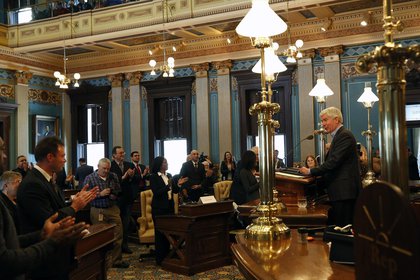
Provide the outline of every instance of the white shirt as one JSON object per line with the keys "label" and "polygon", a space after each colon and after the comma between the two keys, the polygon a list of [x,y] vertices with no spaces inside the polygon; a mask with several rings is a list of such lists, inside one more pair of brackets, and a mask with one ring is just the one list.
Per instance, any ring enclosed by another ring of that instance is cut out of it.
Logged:
{"label": "white shirt", "polygon": [[48,182],[51,182],[52,176],[51,176],[43,169],[38,165],[36,163],[34,166],[35,170],[36,169],[45,177]]}
{"label": "white shirt", "polygon": [[[157,172],[157,175],[161,177],[163,180],[166,186],[167,185],[169,184],[169,179],[167,175],[166,174],[166,173]],[[170,187],[170,190],[167,192],[168,196],[168,200],[171,200],[172,196],[172,191]]]}

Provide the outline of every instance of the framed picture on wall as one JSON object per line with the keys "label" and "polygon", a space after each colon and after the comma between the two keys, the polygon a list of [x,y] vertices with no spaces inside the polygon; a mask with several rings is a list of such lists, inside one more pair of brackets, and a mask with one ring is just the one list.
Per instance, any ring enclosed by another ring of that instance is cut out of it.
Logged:
{"label": "framed picture on wall", "polygon": [[46,137],[51,136],[59,136],[59,125],[58,118],[53,116],[38,115],[34,115],[33,118],[33,143],[34,143],[33,147],[36,148],[35,147],[40,140]]}

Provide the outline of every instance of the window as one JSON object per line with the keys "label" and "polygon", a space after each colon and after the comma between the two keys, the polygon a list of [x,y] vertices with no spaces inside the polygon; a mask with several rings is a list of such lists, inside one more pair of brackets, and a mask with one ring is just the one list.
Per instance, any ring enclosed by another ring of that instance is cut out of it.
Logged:
{"label": "window", "polygon": [[32,19],[32,8],[28,7],[30,8],[25,8],[18,10],[18,24],[26,23],[31,21]]}
{"label": "window", "polygon": [[187,139],[174,139],[170,140],[165,140],[163,141],[164,151],[164,156],[167,160],[168,164],[168,172],[172,174],[172,175],[179,174],[180,171],[183,163],[186,161],[187,153],[188,155],[187,148]]}
{"label": "window", "polygon": [[[277,156],[281,159],[284,159],[285,155],[285,136],[284,134],[274,135],[274,148],[273,153],[275,149],[279,151],[279,155]],[[258,147],[259,144],[259,138],[257,135],[255,138],[255,142]]]}

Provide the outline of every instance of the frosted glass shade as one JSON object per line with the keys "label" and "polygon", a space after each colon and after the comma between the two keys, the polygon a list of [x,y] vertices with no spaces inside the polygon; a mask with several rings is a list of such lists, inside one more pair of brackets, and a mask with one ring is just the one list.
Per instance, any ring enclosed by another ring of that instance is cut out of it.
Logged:
{"label": "frosted glass shade", "polygon": [[285,22],[273,11],[269,5],[269,0],[253,0],[251,9],[242,20],[236,28],[236,32],[241,36],[257,38],[260,37],[266,37],[266,38],[283,33],[287,30],[287,26]]}
{"label": "frosted glass shade", "polygon": [[374,94],[370,85],[370,83],[366,83],[365,86],[364,91],[360,97],[358,98],[357,102],[363,103],[363,104],[366,108],[371,107],[372,107],[375,102],[379,101],[379,98]]}
{"label": "frosted glass shade", "polygon": [[[265,59],[265,74],[268,75],[283,72],[287,70],[287,67],[285,66],[274,52],[274,49],[271,47],[267,48],[266,48],[264,53]],[[252,72],[257,73],[261,73],[261,58],[255,65],[252,69]]]}
{"label": "frosted glass shade", "polygon": [[326,84],[325,79],[318,78],[317,83],[314,88],[310,91],[309,96],[320,97],[330,96],[334,94],[334,93]]}

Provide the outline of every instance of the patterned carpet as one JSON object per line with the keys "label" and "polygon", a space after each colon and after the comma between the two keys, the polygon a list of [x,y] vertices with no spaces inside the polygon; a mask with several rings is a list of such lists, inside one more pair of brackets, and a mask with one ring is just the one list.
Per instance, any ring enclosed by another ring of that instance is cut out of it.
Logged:
{"label": "patterned carpet", "polygon": [[112,268],[108,270],[108,279],[111,280],[134,279],[139,280],[158,280],[162,279],[181,280],[185,279],[204,280],[240,280],[245,279],[234,265],[222,267],[204,272],[196,274],[191,277],[177,274],[163,270],[162,268],[155,265],[154,258],[146,258],[143,262],[139,262],[138,259],[139,255],[147,253],[150,249],[145,246],[140,246],[130,242],[130,248],[134,253],[130,255],[123,255],[123,259],[131,264],[128,269],[122,269]]}

